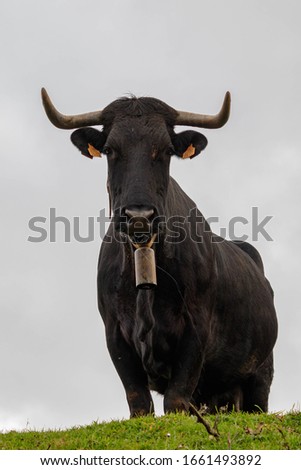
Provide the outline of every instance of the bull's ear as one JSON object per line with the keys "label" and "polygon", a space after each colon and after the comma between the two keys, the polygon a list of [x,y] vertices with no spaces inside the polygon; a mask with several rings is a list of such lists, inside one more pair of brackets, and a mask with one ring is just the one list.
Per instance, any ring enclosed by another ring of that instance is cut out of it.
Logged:
{"label": "bull's ear", "polygon": [[80,150],[83,155],[89,158],[97,157],[101,157],[101,154],[106,138],[103,133],[93,128],[86,127],[88,128],[82,128],[77,130],[72,133],[71,138],[72,143]]}
{"label": "bull's ear", "polygon": [[175,154],[180,157],[184,159],[188,158],[192,158],[199,154],[203,150],[204,150],[207,145],[207,141],[206,137],[202,134],[196,131],[188,130],[174,135],[173,139],[173,143],[175,150]]}

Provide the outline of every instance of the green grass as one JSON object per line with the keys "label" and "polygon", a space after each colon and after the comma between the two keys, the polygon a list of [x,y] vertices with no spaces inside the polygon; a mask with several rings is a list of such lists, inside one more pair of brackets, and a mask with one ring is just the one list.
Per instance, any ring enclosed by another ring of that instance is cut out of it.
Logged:
{"label": "green grass", "polygon": [[301,449],[301,413],[292,411],[288,413],[260,414],[233,413],[203,416],[211,429],[218,432],[218,437],[209,434],[204,425],[197,422],[196,418],[182,414],[173,414],[160,417],[143,417],[130,420],[95,423],[85,427],[78,427],[67,430],[45,431],[39,432],[30,430],[22,432],[11,432],[4,434],[0,434],[0,450],[13,449],[38,449],[43,450],[76,449],[80,450],[91,449],[111,450],[118,449],[153,449],[210,450],[214,449],[225,450],[229,449],[234,450],[268,450]]}

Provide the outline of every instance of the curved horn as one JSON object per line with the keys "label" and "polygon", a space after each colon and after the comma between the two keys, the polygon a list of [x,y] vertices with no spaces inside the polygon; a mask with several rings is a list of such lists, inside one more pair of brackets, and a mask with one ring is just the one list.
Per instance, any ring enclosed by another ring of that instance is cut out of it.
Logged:
{"label": "curved horn", "polygon": [[64,115],[59,112],[54,106],[45,88],[42,88],[41,92],[43,104],[46,113],[49,119],[52,123],[55,126],[62,129],[72,129],[89,126],[98,125],[102,123],[102,111],[91,112],[77,115]]}
{"label": "curved horn", "polygon": [[178,111],[178,115],[176,119],[176,125],[185,125],[189,126],[206,128],[211,129],[219,128],[226,124],[228,120],[230,113],[231,101],[231,97],[230,92],[226,92],[223,104],[218,114],[214,115],[205,115],[187,112],[182,111]]}

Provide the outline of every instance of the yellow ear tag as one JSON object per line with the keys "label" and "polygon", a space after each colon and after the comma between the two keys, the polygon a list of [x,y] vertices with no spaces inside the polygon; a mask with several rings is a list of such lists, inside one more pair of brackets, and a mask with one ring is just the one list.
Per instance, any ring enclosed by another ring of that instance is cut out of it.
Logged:
{"label": "yellow ear tag", "polygon": [[188,158],[192,158],[195,154],[195,148],[191,143],[183,154],[182,153],[182,158],[184,159]]}
{"label": "yellow ear tag", "polygon": [[101,157],[101,152],[100,152],[94,147],[89,143],[88,144],[88,151],[92,158],[93,157]]}

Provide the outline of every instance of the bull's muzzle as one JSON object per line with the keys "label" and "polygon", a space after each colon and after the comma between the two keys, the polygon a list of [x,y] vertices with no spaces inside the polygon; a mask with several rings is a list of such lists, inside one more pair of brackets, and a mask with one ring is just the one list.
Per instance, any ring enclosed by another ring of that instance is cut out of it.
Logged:
{"label": "bull's muzzle", "polygon": [[154,251],[151,247],[156,236],[152,234],[152,221],[154,217],[154,209],[136,208],[126,208],[124,212],[127,218],[127,232],[135,249],[134,258],[135,269],[136,287],[140,289],[153,289],[157,284],[155,255]]}
{"label": "bull's muzzle", "polygon": [[127,232],[129,236],[134,243],[140,244],[144,244],[148,242],[152,235],[152,222],[154,214],[154,209],[125,208],[125,213],[127,217]]}

